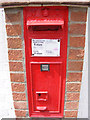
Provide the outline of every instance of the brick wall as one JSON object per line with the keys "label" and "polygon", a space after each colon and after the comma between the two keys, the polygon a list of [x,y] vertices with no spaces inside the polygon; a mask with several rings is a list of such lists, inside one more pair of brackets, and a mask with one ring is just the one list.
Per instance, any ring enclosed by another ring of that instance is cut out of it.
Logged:
{"label": "brick wall", "polygon": [[[79,101],[80,92],[82,77],[83,61],[84,55],[85,37],[86,21],[86,17],[87,13],[86,8],[69,8],[69,13],[68,32],[68,39],[67,65],[67,72],[65,99],[64,113],[64,117],[77,117]],[[8,48],[8,52],[9,64],[11,81],[12,91],[14,103],[15,111],[17,117],[29,117],[28,112],[28,104],[27,93],[26,80],[25,61],[24,41],[23,32],[23,8],[18,8],[16,9],[7,9],[5,10],[6,16],[6,26],[7,34]]]}
{"label": "brick wall", "polygon": [[64,114],[65,112],[65,117],[77,117],[78,112],[79,100],[80,92],[82,77],[83,64],[84,54],[85,39],[86,23],[87,13],[87,9],[85,8],[71,8],[73,7],[69,8],[69,14],[68,21],[69,19],[68,26],[68,39],[67,62],[67,73],[66,86],[66,90],[65,94],[66,92],[65,103],[65,107],[64,107],[65,109]]}

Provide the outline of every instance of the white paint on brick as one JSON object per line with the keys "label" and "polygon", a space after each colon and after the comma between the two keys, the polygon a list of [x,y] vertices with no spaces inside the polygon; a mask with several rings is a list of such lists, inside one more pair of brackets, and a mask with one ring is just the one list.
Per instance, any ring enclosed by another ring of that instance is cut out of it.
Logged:
{"label": "white paint on brick", "polygon": [[4,9],[2,8],[0,8],[0,119],[3,118],[15,118],[15,114],[14,110],[13,101],[11,89],[10,76],[9,70],[8,55],[7,41],[6,36],[5,21],[5,16]]}
{"label": "white paint on brick", "polygon": [[[82,81],[80,94],[79,107],[78,112],[78,116],[76,117],[81,118],[88,118],[88,16],[87,18],[86,31],[86,35],[85,48],[84,63],[83,67],[83,71],[82,74],[83,72],[82,77]],[[90,13],[90,10],[89,11]]]}

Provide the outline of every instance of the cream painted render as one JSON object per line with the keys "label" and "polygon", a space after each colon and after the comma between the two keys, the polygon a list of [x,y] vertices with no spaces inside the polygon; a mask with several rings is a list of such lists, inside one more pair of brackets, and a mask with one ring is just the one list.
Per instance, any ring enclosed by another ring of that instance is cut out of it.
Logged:
{"label": "cream painted render", "polygon": [[82,74],[82,78],[81,87],[80,96],[79,105],[78,114],[77,118],[88,118],[88,26],[89,28],[88,24],[90,15],[90,9],[88,9],[87,21],[86,26],[86,34],[85,47],[84,62]]}
{"label": "cream painted render", "polygon": [[4,10],[2,7],[0,10],[0,119],[3,118],[15,118],[15,113],[13,103],[12,93],[11,88],[10,75],[9,70],[8,55],[7,41],[6,36],[5,20],[5,15]]}

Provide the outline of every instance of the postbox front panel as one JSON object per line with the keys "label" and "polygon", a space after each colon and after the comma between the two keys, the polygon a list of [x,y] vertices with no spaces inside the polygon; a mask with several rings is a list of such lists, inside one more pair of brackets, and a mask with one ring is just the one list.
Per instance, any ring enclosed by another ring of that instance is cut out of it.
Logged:
{"label": "postbox front panel", "polygon": [[[32,81],[33,97],[33,111],[36,112],[42,112],[46,111],[47,113],[50,112],[55,113],[59,113],[60,111],[60,106],[61,90],[61,75],[62,63],[49,63],[45,64],[41,63],[31,63],[31,67]],[[46,70],[42,70],[42,68],[41,68],[44,64],[44,66],[48,66],[50,67]]]}
{"label": "postbox front panel", "polygon": [[66,72],[66,68],[67,48],[67,44],[68,16],[68,12],[67,7],[52,7],[46,6],[48,7],[30,7],[24,8],[24,31],[26,60],[26,71],[27,81],[28,95],[29,113],[31,117],[63,117],[64,107],[65,86]]}

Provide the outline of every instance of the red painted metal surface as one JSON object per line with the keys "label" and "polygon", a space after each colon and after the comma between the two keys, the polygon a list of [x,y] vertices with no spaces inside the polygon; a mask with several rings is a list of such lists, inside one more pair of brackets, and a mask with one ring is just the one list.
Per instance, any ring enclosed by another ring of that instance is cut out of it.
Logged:
{"label": "red painted metal surface", "polygon": [[[57,7],[50,6],[46,6],[48,7],[28,7],[24,8],[24,30],[25,46],[26,66],[27,86],[28,94],[29,114],[32,117],[56,117],[61,118],[63,117],[64,107],[65,86],[66,74],[66,66],[67,56],[67,52],[68,24],[68,8],[59,6],[61,7],[55,6]],[[42,56],[44,57],[36,56],[32,56],[32,45],[31,43],[32,39],[52,39],[50,40],[56,39],[60,39],[60,56],[51,57]],[[50,69],[51,70],[45,71],[41,71],[41,64],[48,64]]]}
{"label": "red painted metal surface", "polygon": [[28,26],[33,25],[62,25],[60,26],[64,25],[64,20],[49,20],[45,19],[47,20],[28,20],[27,23]]}

